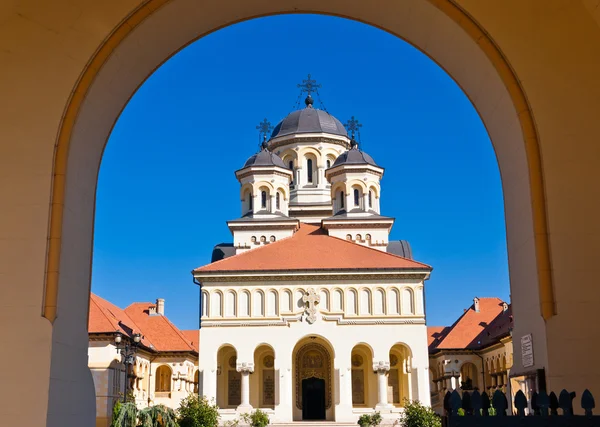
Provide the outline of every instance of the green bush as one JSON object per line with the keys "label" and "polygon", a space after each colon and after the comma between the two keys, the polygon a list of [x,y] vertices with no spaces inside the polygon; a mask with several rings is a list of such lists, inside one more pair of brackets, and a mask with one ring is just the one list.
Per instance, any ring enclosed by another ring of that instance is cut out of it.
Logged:
{"label": "green bush", "polygon": [[364,414],[359,418],[358,423],[361,427],[377,427],[381,423],[382,419],[380,412],[376,412],[372,414]]}
{"label": "green bush", "polygon": [[212,402],[209,402],[206,397],[200,397],[195,394],[190,394],[189,396],[182,400],[178,411],[179,416],[178,421],[180,427],[218,427],[219,419],[218,406]]}
{"label": "green bush", "polygon": [[131,402],[122,403],[118,402],[113,406],[113,419],[110,427],[178,427],[176,420],[176,416],[173,410],[162,405],[158,405],[152,406],[138,410],[137,406]]}
{"label": "green bush", "polygon": [[243,414],[242,417],[251,427],[265,427],[269,425],[270,421],[268,414],[267,414],[259,409],[256,409],[255,411],[249,414]]}
{"label": "green bush", "polygon": [[399,419],[401,427],[441,427],[441,418],[429,407],[424,406],[418,401],[410,401],[406,400],[405,402],[404,411]]}

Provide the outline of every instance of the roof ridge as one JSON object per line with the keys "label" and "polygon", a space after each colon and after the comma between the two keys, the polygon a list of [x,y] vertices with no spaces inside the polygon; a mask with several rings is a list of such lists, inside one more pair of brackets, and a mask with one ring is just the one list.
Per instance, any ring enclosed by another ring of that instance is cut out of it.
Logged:
{"label": "roof ridge", "polygon": [[352,244],[368,250],[373,251],[379,254],[384,254],[388,256],[419,264],[432,270],[434,268],[427,264],[394,254],[372,248],[368,246],[361,245],[357,243],[343,239],[339,237],[333,236],[326,234],[326,236],[337,239],[348,244]]}
{"label": "roof ridge", "polygon": [[295,237],[300,230],[305,224],[301,224],[297,231],[292,234],[291,236],[285,237],[279,240],[262,245],[257,248],[247,250],[241,253],[228,257],[219,260],[196,268],[191,272],[193,272],[201,268],[208,266],[218,265],[220,263],[236,258],[238,258],[250,253],[256,254],[258,250],[264,249]]}

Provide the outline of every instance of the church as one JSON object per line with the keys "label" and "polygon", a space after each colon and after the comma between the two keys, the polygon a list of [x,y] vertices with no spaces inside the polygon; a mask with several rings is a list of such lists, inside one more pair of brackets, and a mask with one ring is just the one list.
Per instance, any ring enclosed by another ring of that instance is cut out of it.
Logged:
{"label": "church", "polygon": [[308,94],[304,107],[292,112],[272,129],[266,120],[261,124],[262,146],[235,174],[240,184],[241,217],[226,222],[233,236],[233,243],[215,246],[211,263],[193,270],[194,281],[201,287],[201,317],[199,363],[200,377],[200,394],[215,400],[220,409],[222,422],[235,419],[241,414],[259,408],[268,413],[272,423],[286,423],[294,421],[334,421],[338,423],[355,423],[362,414],[379,411],[387,425],[398,419],[406,398],[430,405],[430,375],[428,371],[428,335],[425,323],[424,282],[429,278],[432,268],[413,259],[409,242],[388,240],[395,219],[380,213],[381,184],[384,168],[360,148],[356,140],[360,125],[353,117],[345,126],[327,111],[315,107],[312,95],[319,86],[310,76],[299,87]]}

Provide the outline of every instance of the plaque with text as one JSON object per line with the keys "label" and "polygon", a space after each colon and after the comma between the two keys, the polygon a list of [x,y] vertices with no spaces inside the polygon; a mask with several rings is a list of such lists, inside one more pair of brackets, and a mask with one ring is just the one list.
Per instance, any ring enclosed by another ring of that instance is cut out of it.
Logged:
{"label": "plaque with text", "polygon": [[263,369],[263,405],[267,406],[268,405],[275,405],[275,383],[274,379],[275,377],[274,373],[274,369]]}
{"label": "plaque with text", "polygon": [[228,370],[228,406],[236,406],[240,405],[241,401],[241,374],[235,370]]}
{"label": "plaque with text", "polygon": [[363,405],[365,404],[364,387],[364,369],[352,369],[352,404]]}
{"label": "plaque with text", "polygon": [[533,345],[532,341],[532,337],[531,333],[521,337],[521,354],[523,367],[530,367],[534,365]]}

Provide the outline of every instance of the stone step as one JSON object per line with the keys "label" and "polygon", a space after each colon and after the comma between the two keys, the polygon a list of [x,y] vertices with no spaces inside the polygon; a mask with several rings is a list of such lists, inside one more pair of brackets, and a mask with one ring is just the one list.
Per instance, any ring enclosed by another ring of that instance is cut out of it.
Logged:
{"label": "stone step", "polygon": [[343,422],[327,421],[296,421],[288,423],[273,423],[269,425],[275,427],[357,427],[356,423]]}

